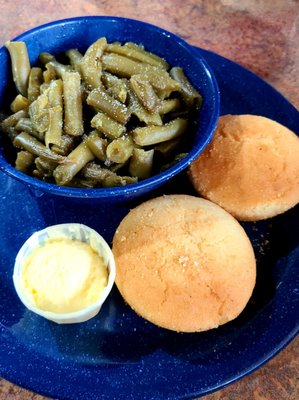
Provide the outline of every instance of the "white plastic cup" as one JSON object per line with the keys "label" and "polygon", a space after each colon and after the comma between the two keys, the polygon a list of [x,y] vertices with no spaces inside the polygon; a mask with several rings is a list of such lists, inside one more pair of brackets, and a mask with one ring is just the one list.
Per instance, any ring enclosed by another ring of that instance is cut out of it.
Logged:
{"label": "white plastic cup", "polygon": [[[36,232],[26,240],[16,256],[13,275],[13,282],[17,293],[22,303],[31,311],[47,319],[60,324],[75,323],[85,322],[98,314],[104,302],[112,289],[115,280],[116,270],[114,258],[111,248],[99,233],[85,225],[76,223],[68,223],[64,224],[54,225]],[[24,289],[21,273],[25,261],[31,252],[45,243],[49,239],[54,239],[56,238],[67,238],[84,242],[90,245],[93,250],[100,254],[108,268],[108,282],[106,287],[102,289],[99,299],[94,303],[85,308],[77,311],[66,313],[56,313],[43,310],[39,308],[29,300]]]}

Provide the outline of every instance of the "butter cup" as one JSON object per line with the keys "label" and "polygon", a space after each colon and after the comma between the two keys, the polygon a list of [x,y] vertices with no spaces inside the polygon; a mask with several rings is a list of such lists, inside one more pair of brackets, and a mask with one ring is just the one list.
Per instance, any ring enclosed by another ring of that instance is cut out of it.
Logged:
{"label": "butter cup", "polygon": [[[93,229],[85,225],[76,223],[68,223],[64,224],[54,225],[36,232],[29,237],[20,249],[16,257],[13,274],[13,282],[17,293],[22,303],[31,311],[47,319],[60,324],[77,323],[84,322],[92,318],[98,314],[104,302],[108,296],[114,284],[116,272],[114,257],[111,249],[102,236]],[[56,238],[66,238],[83,242],[89,244],[91,248],[101,255],[108,270],[108,281],[106,287],[102,289],[99,299],[94,303],[89,306],[77,311],[66,313],[58,313],[42,310],[30,301],[24,289],[21,274],[25,261],[32,251],[44,244],[47,240]]]}

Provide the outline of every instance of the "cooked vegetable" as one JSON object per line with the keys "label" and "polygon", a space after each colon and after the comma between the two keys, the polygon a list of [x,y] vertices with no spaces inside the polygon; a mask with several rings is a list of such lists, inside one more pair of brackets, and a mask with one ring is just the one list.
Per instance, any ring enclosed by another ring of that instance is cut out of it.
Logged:
{"label": "cooked vegetable", "polygon": [[111,118],[107,115],[101,112],[99,112],[92,118],[91,122],[91,126],[101,132],[105,134],[107,138],[111,139],[115,139],[120,137],[120,136],[126,132],[126,130],[125,126],[117,122],[113,119]]}
{"label": "cooked vegetable", "polygon": [[31,152],[24,150],[17,152],[16,165],[16,169],[26,173],[33,164],[35,159],[35,157]]}
{"label": "cooked vegetable", "polygon": [[105,187],[121,185],[124,185],[128,183],[133,183],[137,182],[137,178],[130,177],[126,176],[119,176],[114,172],[106,168],[104,168],[95,163],[91,162],[84,167],[82,171],[82,175],[91,182],[95,184],[100,183]]}
{"label": "cooked vegetable", "polygon": [[31,119],[33,127],[33,129],[39,132],[44,134],[47,130],[49,125],[49,111],[48,113],[49,100],[48,98],[49,86],[37,99],[30,104],[29,109],[29,115]]}
{"label": "cooked vegetable", "polygon": [[125,103],[127,98],[128,90],[127,82],[125,79],[121,79],[117,77],[116,76],[106,72],[105,71],[102,75],[102,80],[106,88],[108,93],[113,96],[116,100],[118,100],[123,103]]}
{"label": "cooked vegetable", "polygon": [[26,109],[29,105],[30,104],[29,100],[25,97],[23,95],[19,94],[20,95],[17,95],[13,101],[10,106],[12,112],[16,113],[17,112],[23,109]]}
{"label": "cooked vegetable", "polygon": [[76,49],[70,49],[65,52],[70,61],[70,63],[75,70],[80,71],[80,62],[82,61],[83,55]]}
{"label": "cooked vegetable", "polygon": [[102,89],[98,88],[93,90],[88,96],[87,99],[87,104],[94,107],[98,111],[102,111],[110,117],[114,119],[118,122],[122,124],[126,124],[130,116],[130,113],[127,107],[122,103],[115,99]]}
{"label": "cooked vegetable", "polygon": [[98,88],[102,86],[101,77],[102,69],[101,60],[105,49],[107,44],[106,38],[100,38],[88,48],[80,62],[78,66],[81,72],[83,78],[87,84],[94,88]]}
{"label": "cooked vegetable", "polygon": [[83,122],[82,98],[81,91],[81,78],[79,72],[66,72],[62,74],[63,85],[64,101],[64,133],[75,136],[80,136],[84,133]]}
{"label": "cooked vegetable", "polygon": [[24,149],[28,151],[37,156],[40,156],[51,161],[62,162],[66,159],[63,156],[56,154],[46,147],[46,146],[26,132],[23,132],[18,135],[14,139],[13,143],[17,148]]}
{"label": "cooked vegetable", "polygon": [[17,89],[19,93],[26,97],[27,95],[28,82],[30,71],[30,63],[25,42],[17,41],[12,42],[8,41],[4,44],[9,52],[11,60],[12,68],[13,79],[15,83]]}
{"label": "cooked vegetable", "polygon": [[183,98],[189,107],[192,107],[196,101],[200,103],[202,99],[201,96],[190,83],[184,73],[183,69],[179,67],[173,67],[170,71],[170,76],[180,84],[180,91],[182,95]]}
{"label": "cooked vegetable", "polygon": [[142,149],[134,148],[132,156],[130,160],[129,169],[130,174],[137,177],[141,179],[145,179],[151,176],[153,165],[154,149],[153,149],[146,151]]}
{"label": "cooked vegetable", "polygon": [[92,152],[99,160],[104,162],[107,159],[106,150],[108,144],[108,140],[100,136],[100,134],[97,130],[93,130],[88,136],[85,140],[85,142],[89,148]]}
{"label": "cooked vegetable", "polygon": [[152,126],[137,128],[133,131],[133,139],[136,144],[142,146],[147,146],[152,145],[170,140],[180,136],[186,131],[187,127],[187,120],[178,118],[162,126]]}
{"label": "cooked vegetable", "polygon": [[137,117],[140,122],[145,124],[148,125],[156,125],[160,126],[163,125],[163,122],[159,112],[154,113],[150,112],[147,110],[145,108],[139,100],[131,85],[129,81],[128,88],[128,104],[130,112]]}
{"label": "cooked vegetable", "polygon": [[135,44],[131,42],[129,42],[124,45],[116,44],[107,44],[106,51],[122,55],[134,60],[154,66],[159,67],[166,70],[169,68],[169,64],[163,59],[152,53],[148,52],[142,47]]}
{"label": "cooked vegetable", "polygon": [[60,147],[61,143],[62,132],[63,120],[63,85],[61,79],[52,81],[49,86],[48,97],[49,104],[48,117],[49,124],[47,130],[45,134],[45,143],[47,147],[54,144]]}
{"label": "cooked vegetable", "polygon": [[125,136],[120,138],[119,138],[112,141],[108,144],[106,151],[107,158],[112,161],[116,163],[124,163],[131,157],[134,147],[134,146],[130,138]]}
{"label": "cooked vegetable", "polygon": [[161,102],[159,98],[155,92],[153,87],[147,79],[141,75],[133,75],[130,80],[132,88],[140,101],[145,108],[151,113],[158,112],[161,104]]}
{"label": "cooked vegetable", "polygon": [[65,155],[67,155],[74,149],[76,141],[76,137],[75,136],[71,136],[66,134],[62,134],[61,138],[61,142],[59,146],[55,145],[52,146],[51,149],[54,152],[58,154]]}
{"label": "cooked vegetable", "polygon": [[53,175],[57,184],[62,185],[69,183],[76,174],[90,161],[94,159],[94,155],[89,149],[85,142],[81,142],[67,157],[63,163],[61,164],[54,170]]}
{"label": "cooked vegetable", "polygon": [[1,130],[7,135],[9,139],[13,142],[14,139],[18,134],[19,133],[16,128],[16,123],[23,118],[28,117],[28,111],[23,109],[9,116],[2,121],[0,125]]}
{"label": "cooked vegetable", "polygon": [[166,70],[147,64],[136,61],[120,55],[111,53],[103,56],[102,61],[104,69],[119,76],[129,78],[134,75],[139,74],[143,75],[153,86],[155,88],[166,93],[179,90],[180,88],[180,84],[170,77],[170,76]]}
{"label": "cooked vegetable", "polygon": [[75,48],[67,49],[62,56],[45,52],[39,55],[40,66],[30,66],[28,53],[24,42],[6,42],[10,54],[14,81],[18,92],[10,105],[13,113],[2,120],[0,128],[12,142],[17,151],[16,160],[16,168],[37,178],[60,185],[85,188],[110,187],[138,182],[162,170],[163,165],[169,167],[183,157],[177,155],[178,150],[185,156],[184,138],[190,126],[189,118],[201,103],[201,95],[193,88],[181,67],[172,67],[162,58],[133,43],[107,43],[107,39],[103,37],[92,43],[83,54]]}

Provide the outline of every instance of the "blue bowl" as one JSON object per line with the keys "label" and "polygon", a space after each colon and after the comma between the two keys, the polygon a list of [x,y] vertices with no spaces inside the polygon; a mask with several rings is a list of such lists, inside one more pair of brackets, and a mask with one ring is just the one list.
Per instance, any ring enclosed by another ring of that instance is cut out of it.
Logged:
{"label": "blue bowl", "polygon": [[[0,134],[0,169],[12,177],[22,182],[35,192],[61,196],[74,199],[87,199],[93,202],[101,200],[111,203],[129,200],[148,193],[157,188],[182,171],[199,155],[210,141],[216,126],[219,114],[219,92],[216,80],[210,68],[204,59],[194,52],[191,46],[175,35],[158,27],[140,21],[116,17],[93,16],[91,17],[78,17],[56,21],[37,27],[22,34],[13,40],[24,41],[27,46],[31,64],[36,64],[40,52],[45,51],[55,54],[59,54],[70,48],[77,48],[83,52],[92,43],[101,36],[105,36],[109,42],[114,41],[124,42],[129,41],[144,45],[146,49],[166,59],[171,65],[182,67],[192,84],[201,94],[203,98],[203,104],[198,116],[195,133],[190,142],[190,148],[188,156],[169,169],[152,177],[135,184],[112,188],[85,189],[64,187],[44,182],[29,176],[15,169],[8,159],[4,141]],[[0,91],[1,95],[0,110],[5,108],[12,99],[12,80],[10,59],[6,47],[1,47],[0,52]]]}

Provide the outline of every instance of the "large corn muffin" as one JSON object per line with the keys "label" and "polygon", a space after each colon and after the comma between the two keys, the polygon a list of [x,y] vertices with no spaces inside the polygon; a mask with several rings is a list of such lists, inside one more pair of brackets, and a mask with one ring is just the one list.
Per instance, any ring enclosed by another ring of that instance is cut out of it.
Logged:
{"label": "large corn muffin", "polygon": [[176,331],[187,332],[204,331],[218,326],[236,318],[246,306],[254,288],[256,276],[256,264],[252,245],[241,225],[228,213],[218,206],[207,200],[187,195],[168,195],[147,201],[129,212],[119,225],[113,240],[113,251],[116,263],[116,284],[125,301],[141,316],[159,326]]}

